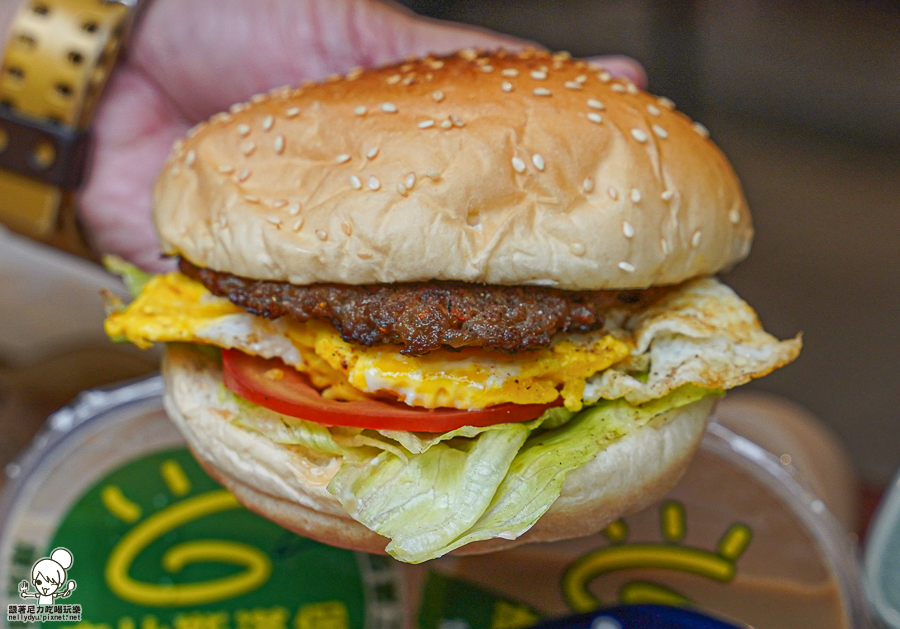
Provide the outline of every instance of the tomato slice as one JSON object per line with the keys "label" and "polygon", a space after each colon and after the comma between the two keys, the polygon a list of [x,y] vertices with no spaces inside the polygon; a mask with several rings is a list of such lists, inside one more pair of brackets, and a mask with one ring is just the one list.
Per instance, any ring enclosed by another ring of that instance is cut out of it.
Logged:
{"label": "tomato slice", "polygon": [[[508,403],[477,410],[463,410],[446,408],[434,409],[423,409],[392,402],[374,400],[356,401],[337,401],[323,398],[303,374],[279,359],[266,359],[246,354],[238,350],[223,350],[224,383],[227,388],[248,401],[283,414],[332,426],[345,426],[389,430],[401,430],[419,432],[444,432],[465,426],[483,427],[500,423],[527,421],[538,417],[547,409],[561,403],[519,405]],[[284,376],[275,379],[265,374],[274,368],[280,370]]]}

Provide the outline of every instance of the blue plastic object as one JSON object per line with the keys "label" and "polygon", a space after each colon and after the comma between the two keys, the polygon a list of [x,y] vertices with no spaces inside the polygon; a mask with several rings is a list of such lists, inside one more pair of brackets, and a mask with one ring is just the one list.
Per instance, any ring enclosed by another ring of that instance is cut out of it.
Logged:
{"label": "blue plastic object", "polygon": [[887,628],[900,629],[900,469],[896,475],[877,511],[871,525],[866,543],[865,570],[865,582],[867,593],[875,611]]}
{"label": "blue plastic object", "polygon": [[536,625],[531,629],[741,629],[740,626],[718,620],[696,611],[683,608],[658,605],[642,604],[618,606],[588,613],[550,620]]}

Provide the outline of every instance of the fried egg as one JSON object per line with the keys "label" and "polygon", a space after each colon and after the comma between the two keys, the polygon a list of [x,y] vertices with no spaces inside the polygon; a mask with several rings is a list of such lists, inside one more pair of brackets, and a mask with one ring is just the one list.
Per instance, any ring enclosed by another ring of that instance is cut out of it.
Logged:
{"label": "fried egg", "polygon": [[274,320],[252,315],[225,299],[211,294],[202,284],[178,272],[154,277],[131,304],[106,318],[106,333],[145,348],[156,342],[200,343],[235,349],[266,358],[277,357],[307,375],[326,398],[344,400],[386,396],[421,408],[452,407],[471,410],[508,402],[523,404],[551,403],[561,396],[567,408],[578,411],[584,403],[623,397],[635,405],[662,396],[686,383],[724,390],[766,373],[794,359],[801,348],[799,338],[781,342],[765,332],[752,309],[727,287],[710,277],[686,283],[651,308],[628,317],[624,312],[611,312],[605,328],[594,333],[559,335],[548,348],[511,354],[471,347],[459,352],[439,350],[418,358],[402,355],[396,346],[365,347],[345,342],[331,325],[314,319],[303,323],[286,317]]}

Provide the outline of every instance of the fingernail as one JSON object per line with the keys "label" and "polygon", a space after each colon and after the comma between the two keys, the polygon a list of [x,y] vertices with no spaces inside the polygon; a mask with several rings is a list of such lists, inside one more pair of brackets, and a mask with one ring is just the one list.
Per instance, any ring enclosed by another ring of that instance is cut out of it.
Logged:
{"label": "fingernail", "polygon": [[602,65],[611,75],[629,80],[641,88],[645,88],[647,84],[647,76],[641,64],[632,58],[625,56],[599,56],[586,58],[586,61]]}

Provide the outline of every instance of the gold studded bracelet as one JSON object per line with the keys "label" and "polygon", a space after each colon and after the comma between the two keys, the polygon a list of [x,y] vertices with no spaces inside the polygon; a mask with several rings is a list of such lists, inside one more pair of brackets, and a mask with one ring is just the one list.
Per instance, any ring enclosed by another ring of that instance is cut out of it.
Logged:
{"label": "gold studded bracelet", "polygon": [[0,65],[0,221],[14,231],[82,255],[90,255],[77,227],[74,215],[74,192],[82,181],[87,158],[88,127],[95,107],[131,27],[140,0],[25,0],[11,24],[6,49]]}

